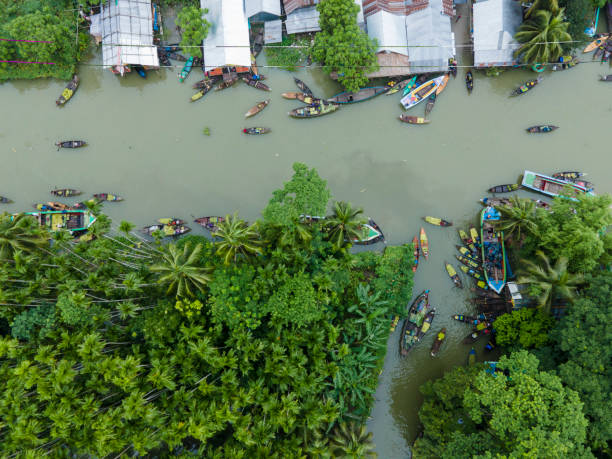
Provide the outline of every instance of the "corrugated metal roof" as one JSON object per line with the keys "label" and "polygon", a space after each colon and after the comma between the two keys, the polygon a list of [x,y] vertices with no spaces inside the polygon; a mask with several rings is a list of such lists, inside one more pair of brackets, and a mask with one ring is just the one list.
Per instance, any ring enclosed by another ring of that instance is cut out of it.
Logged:
{"label": "corrugated metal roof", "polygon": [[264,44],[273,43],[278,43],[282,42],[282,22],[279,18],[278,20],[268,21],[264,22]]}
{"label": "corrugated metal roof", "polygon": [[281,5],[280,0],[244,0],[245,6],[246,17],[249,18],[258,14],[263,13],[268,13],[268,14],[280,17],[281,13]]}
{"label": "corrugated metal roof", "polygon": [[285,9],[285,13],[288,15],[297,9],[312,6],[320,2],[318,0],[283,0],[284,7]]}
{"label": "corrugated metal roof", "polygon": [[124,66],[132,64],[158,68],[159,64],[157,49],[153,44],[152,15],[152,6],[150,0],[113,0],[104,5],[100,14],[99,29],[102,39],[102,58],[104,67]]}
{"label": "corrugated metal roof", "polygon": [[511,0],[485,0],[473,4],[474,44],[474,66],[497,66],[512,65],[518,60],[513,57],[514,51],[520,46],[513,38],[522,22],[522,8],[518,2]]}
{"label": "corrugated metal roof", "polygon": [[208,36],[204,41],[204,68],[208,70],[224,66],[242,66],[249,67],[251,63],[250,43],[248,25],[243,6],[242,0],[200,0],[201,8],[207,8],[210,12],[205,16],[211,24]]}
{"label": "corrugated metal roof", "polygon": [[367,22],[368,35],[378,41],[378,47],[377,52],[388,51],[406,55],[409,55],[407,46],[406,23],[406,17],[402,15],[397,15],[381,10],[376,14],[368,16],[366,20]]}
{"label": "corrugated metal roof", "polygon": [[285,24],[287,30],[287,34],[303,33],[320,31],[319,22],[319,13],[316,9],[316,6],[312,6],[307,8],[300,8],[294,11],[290,14],[288,14]]}

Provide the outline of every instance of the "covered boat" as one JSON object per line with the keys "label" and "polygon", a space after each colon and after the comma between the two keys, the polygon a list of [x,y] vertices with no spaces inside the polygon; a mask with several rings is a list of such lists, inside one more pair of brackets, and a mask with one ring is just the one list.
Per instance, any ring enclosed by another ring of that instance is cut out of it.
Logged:
{"label": "covered boat", "polygon": [[6,197],[2,196],[0,196],[0,203],[3,204],[9,204],[13,202],[12,200]]}
{"label": "covered boat", "polygon": [[497,293],[501,293],[506,282],[506,259],[503,232],[495,229],[494,224],[500,220],[500,215],[499,211],[492,207],[487,207],[481,211],[481,239],[482,243],[481,247],[484,273],[488,286]]}
{"label": "covered boat", "polygon": [[81,232],[86,230],[96,221],[96,217],[92,213],[87,210],[63,210],[61,211],[51,211],[29,212],[25,214],[36,218],[40,226],[44,227],[53,232],[63,230],[67,230],[71,233]]}
{"label": "covered boat", "polygon": [[125,200],[124,199],[124,198],[117,195],[112,194],[108,193],[99,193],[92,195],[99,201],[117,202]]}
{"label": "covered boat", "polygon": [[220,216],[207,216],[205,217],[198,218],[194,220],[194,221],[208,230],[212,232],[218,231],[218,227],[219,223],[225,222],[225,218]]}
{"label": "covered boat", "polygon": [[51,190],[51,194],[52,194],[59,197],[68,197],[77,196],[83,193],[79,190],[67,188],[66,188],[64,189],[57,189]]}
{"label": "covered boat", "polygon": [[425,216],[424,218],[423,216],[423,220],[433,225],[438,226],[447,227],[452,226],[452,222],[447,221],[443,219],[436,217],[429,216]]}
{"label": "covered boat", "polygon": [[384,242],[384,235],[379,227],[372,219],[368,219],[368,222],[361,225],[361,228],[364,232],[362,238],[357,240],[352,240],[353,244],[360,245],[368,245],[376,243],[382,241]]}
{"label": "covered boat", "polygon": [[446,328],[442,328],[437,334],[431,349],[430,355],[434,358],[438,354],[442,344],[446,337]]}
{"label": "covered boat", "polygon": [[420,232],[420,245],[421,251],[426,260],[428,259],[429,252],[429,248],[428,239],[425,231],[423,227],[421,227]]}
{"label": "covered boat", "polygon": [[268,86],[257,79],[251,78],[253,77],[243,76],[242,79],[246,84],[257,89],[267,91],[271,91],[271,90]]}
{"label": "covered boat", "polygon": [[483,273],[472,268],[464,265],[463,264],[460,268],[464,273],[473,278],[479,280],[485,280],[484,277]]}
{"label": "covered boat", "polygon": [[472,268],[473,269],[480,269],[480,263],[476,260],[472,258],[462,255],[455,255],[455,258],[462,263],[468,267]]}
{"label": "covered boat", "polygon": [[79,77],[75,74],[72,79],[65,88],[60,96],[56,101],[56,105],[61,106],[65,104],[71,98],[78,87],[79,83]]}
{"label": "covered boat", "polygon": [[416,105],[422,101],[426,99],[433,93],[437,90],[438,86],[442,83],[444,77],[442,76],[430,80],[422,84],[413,90],[400,101],[404,108],[408,109]]}
{"label": "covered boat", "polygon": [[248,127],[250,128],[245,128],[243,129],[243,133],[251,135],[259,135],[268,133],[272,130],[271,129],[266,127]]}
{"label": "covered boat", "polygon": [[266,100],[258,103],[253,107],[246,112],[245,117],[247,118],[255,115],[261,111],[270,103],[270,99]]}
{"label": "covered boat", "polygon": [[551,132],[557,129],[558,129],[558,127],[553,125],[535,125],[525,129],[529,133],[546,133]]}
{"label": "covered boat", "polygon": [[470,95],[473,89],[473,76],[471,71],[468,71],[465,78],[466,86],[468,92]]}
{"label": "covered boat", "polygon": [[470,226],[469,230],[472,241],[476,246],[479,246],[480,244],[480,237],[478,233],[478,232],[474,226]]}
{"label": "covered boat", "polygon": [[418,236],[414,236],[413,241],[412,239],[413,249],[413,256],[414,256],[412,269],[413,273],[417,271],[419,258],[419,243]]}
{"label": "covered boat", "polygon": [[78,148],[83,147],[87,145],[87,142],[82,140],[70,140],[66,141],[59,141],[54,144],[59,148]]}
{"label": "covered boat", "polygon": [[294,81],[296,85],[302,92],[311,96],[313,96],[313,93],[309,87],[301,80],[295,77],[294,76]]}
{"label": "covered boat", "polygon": [[505,185],[500,185],[492,187],[488,189],[488,192],[493,193],[505,193],[512,192],[518,190],[519,186],[518,184],[503,184]]}
{"label": "covered boat", "polygon": [[552,177],[561,179],[566,180],[578,179],[579,178],[588,174],[576,171],[562,171],[564,172],[560,172],[552,174]]}
{"label": "covered boat", "polygon": [[221,82],[215,89],[215,91],[219,91],[230,87],[235,84],[238,80],[238,78],[237,77],[233,77],[226,81]]}
{"label": "covered boat", "polygon": [[412,116],[405,114],[401,114],[398,118],[400,120],[409,124],[429,124],[431,121],[423,117]]}
{"label": "covered boat", "polygon": [[291,116],[297,118],[311,118],[325,115],[336,111],[340,106],[337,104],[320,101],[320,102],[305,106],[306,107],[297,108],[287,113]]}
{"label": "covered boat", "polygon": [[462,229],[459,229],[458,232],[459,236],[461,240],[466,246],[472,243],[473,242],[471,237]]}
{"label": "covered boat", "polygon": [[580,194],[585,193],[592,195],[595,194],[590,190],[573,182],[555,178],[534,172],[526,170],[523,176],[522,186],[531,190],[539,192],[552,197],[563,195],[564,187],[568,187],[575,192]]}
{"label": "covered boat", "polygon": [[178,77],[180,82],[184,82],[184,81],[188,76],[192,69],[193,65],[194,58],[193,57],[189,57],[184,66]]}
{"label": "covered boat", "polygon": [[447,262],[445,262],[445,268],[449,276],[452,280],[454,282],[455,286],[459,288],[463,288],[463,286],[460,278],[453,266]]}
{"label": "covered boat", "polygon": [[538,83],[542,81],[542,77],[538,77],[537,79],[531,80],[528,81],[523,84],[511,92],[510,97],[517,96],[524,94],[534,88]]}
{"label": "covered boat", "polygon": [[460,245],[456,245],[457,250],[459,251],[461,255],[474,259],[475,261],[479,261],[480,255],[476,249],[475,244],[471,244],[467,247],[465,247]]}
{"label": "covered boat", "polygon": [[347,104],[359,102],[367,100],[377,96],[386,92],[389,90],[389,86],[378,86],[376,87],[369,87],[363,88],[356,92],[350,92],[348,91],[342,92],[326,100],[326,101],[341,104]]}

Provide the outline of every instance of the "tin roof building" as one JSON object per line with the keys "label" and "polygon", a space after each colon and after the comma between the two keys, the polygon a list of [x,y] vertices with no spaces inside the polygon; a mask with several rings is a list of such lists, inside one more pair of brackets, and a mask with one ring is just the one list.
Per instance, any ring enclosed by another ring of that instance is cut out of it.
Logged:
{"label": "tin roof building", "polygon": [[473,3],[473,21],[474,65],[477,67],[510,66],[515,64],[519,61],[513,55],[520,45],[514,40],[514,36],[522,22],[522,8],[519,2],[512,0],[481,0]]}

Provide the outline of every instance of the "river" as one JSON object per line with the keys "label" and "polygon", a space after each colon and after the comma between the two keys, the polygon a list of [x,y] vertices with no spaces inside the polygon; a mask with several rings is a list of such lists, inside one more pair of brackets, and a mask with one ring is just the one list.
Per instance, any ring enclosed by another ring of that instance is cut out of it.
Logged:
{"label": "river", "polygon": [[[612,192],[610,134],[612,115],[612,84],[597,81],[599,73],[609,73],[609,67],[587,62],[565,72],[543,73],[544,81],[528,94],[508,99],[509,91],[535,74],[518,69],[492,79],[476,73],[473,95],[466,94],[462,70],[439,97],[427,127],[399,123],[399,94],[379,97],[363,103],[343,107],[338,112],[318,119],[294,120],[286,113],[301,103],[282,99],[279,93],[294,90],[293,74],[278,69],[263,69],[273,92],[265,93],[240,84],[191,104],[192,84],[202,76],[197,70],[183,84],[178,82],[175,71],[150,72],[146,81],[134,74],[121,79],[98,67],[100,56],[96,55],[78,70],[82,83],[75,96],[63,109],[53,103],[66,83],[55,81],[15,82],[0,85],[1,114],[0,145],[3,166],[0,170],[0,194],[13,198],[15,203],[1,208],[10,212],[30,210],[32,203],[50,200],[51,187],[75,187],[89,193],[112,192],[125,196],[126,202],[104,206],[116,226],[123,218],[142,226],[166,215],[192,220],[192,216],[221,215],[238,211],[246,220],[255,220],[275,189],[291,176],[291,165],[298,160],[316,168],[332,190],[334,198],[362,206],[382,227],[390,244],[408,243],[421,227],[423,215],[443,216],[460,226],[474,219],[480,207],[477,201],[491,185],[514,182],[525,168],[545,173],[563,170],[587,171],[598,192]],[[418,426],[417,412],[422,400],[417,388],[423,383],[466,361],[468,348],[459,342],[470,330],[449,318],[451,314],[471,311],[466,292],[454,289],[443,268],[443,260],[453,260],[456,230],[426,226],[432,251],[429,261],[421,263],[415,279],[415,292],[431,287],[431,301],[438,310],[432,329],[448,328],[448,338],[436,360],[429,357],[433,332],[404,359],[398,357],[399,326],[389,340],[389,348],[369,424],[380,458],[407,457]],[[296,73],[319,95],[329,97],[341,90],[318,70],[302,70]],[[90,145],[83,149],[55,151],[54,142],[60,139],[86,139]],[[532,124],[555,123],[561,128],[552,134],[530,135],[523,130]],[[246,122],[242,115],[257,102],[269,98],[273,101],[263,112]],[[245,126],[268,126],[273,132],[264,136],[246,136],[240,132]],[[423,104],[410,110],[422,116]],[[210,136],[203,135],[203,127],[210,127]],[[193,224],[195,234],[204,233]]]}

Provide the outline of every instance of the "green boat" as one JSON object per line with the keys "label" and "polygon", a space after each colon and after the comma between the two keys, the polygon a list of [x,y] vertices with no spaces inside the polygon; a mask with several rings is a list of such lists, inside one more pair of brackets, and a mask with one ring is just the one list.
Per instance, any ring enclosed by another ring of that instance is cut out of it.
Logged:
{"label": "green boat", "polygon": [[481,232],[483,269],[488,286],[498,294],[502,292],[506,282],[506,260],[503,231],[496,231],[494,223],[500,220],[500,215],[499,211],[492,207],[487,207],[481,211]]}
{"label": "green boat", "polygon": [[305,107],[297,108],[287,113],[291,116],[297,118],[309,118],[321,116],[331,113],[335,111],[339,108],[339,105],[337,104],[321,101]]}
{"label": "green boat", "polygon": [[191,71],[192,70],[194,58],[190,57],[185,64],[180,74],[179,75],[179,81],[182,82],[185,80]]}
{"label": "green boat", "polygon": [[96,220],[96,218],[89,210],[68,210],[64,211],[52,211],[30,212],[24,214],[35,217],[40,225],[40,226],[45,227],[52,232],[59,231],[64,229],[72,233],[83,231],[87,230]]}
{"label": "green boat", "polygon": [[404,88],[402,96],[403,97],[410,93],[415,86],[416,84],[417,76],[415,75],[410,79]]}

